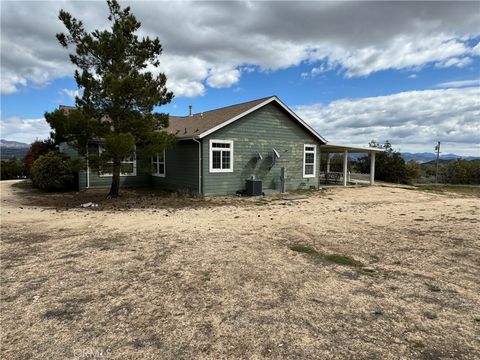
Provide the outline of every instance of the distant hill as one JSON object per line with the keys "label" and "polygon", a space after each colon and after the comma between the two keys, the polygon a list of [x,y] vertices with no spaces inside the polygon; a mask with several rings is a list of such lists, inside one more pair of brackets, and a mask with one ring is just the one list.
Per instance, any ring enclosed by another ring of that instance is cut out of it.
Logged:
{"label": "distant hill", "polygon": [[4,139],[0,139],[0,147],[5,148],[27,148],[30,146],[29,144],[15,141],[11,141]]}
{"label": "distant hill", "polygon": [[[401,155],[403,159],[407,162],[414,160],[419,163],[424,163],[435,162],[436,158],[436,154],[434,153],[422,152],[424,153],[416,153],[402,152]],[[471,156],[464,156],[451,153],[446,154],[441,154],[440,157],[441,162],[448,162],[454,160],[461,159],[470,161],[471,160],[480,160],[480,155],[479,157]],[[362,157],[367,156],[367,154],[353,153],[349,155],[352,159],[357,159]]]}
{"label": "distant hill", "polygon": [[15,141],[11,141],[3,139],[0,139],[0,160],[7,160],[15,156],[18,159],[22,159],[25,155],[29,149],[30,145],[25,143]]}
{"label": "distant hill", "polygon": [[[440,158],[439,160],[439,164],[441,164],[445,165],[449,163],[458,159],[459,158],[451,159],[444,159]],[[467,158],[462,158],[462,160],[465,160],[473,162],[480,162],[480,158],[470,157],[465,157]],[[421,165],[434,165],[436,164],[436,160],[432,160],[427,162],[421,163]]]}
{"label": "distant hill", "polygon": [[[401,154],[402,158],[407,162],[414,160],[420,163],[425,163],[437,160],[436,159],[436,154],[424,152],[425,153],[410,153],[406,152]],[[467,160],[473,160],[480,159],[480,157],[468,156],[463,156],[455,154],[450,153],[448,154],[440,154],[440,160],[449,162],[448,161],[460,159]]]}

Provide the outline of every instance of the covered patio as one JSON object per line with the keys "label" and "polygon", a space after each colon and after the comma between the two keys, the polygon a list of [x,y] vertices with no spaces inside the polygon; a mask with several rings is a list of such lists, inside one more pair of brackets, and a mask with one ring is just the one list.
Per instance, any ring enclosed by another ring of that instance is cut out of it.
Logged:
{"label": "covered patio", "polygon": [[369,184],[374,186],[375,170],[375,154],[379,152],[383,152],[385,150],[376,148],[368,147],[356,147],[352,146],[342,145],[328,143],[320,147],[321,153],[326,155],[326,160],[325,177],[326,183],[332,173],[330,169],[331,154],[343,154],[343,165],[341,174],[343,182],[343,186],[347,186],[348,182],[348,162],[349,154],[355,153],[356,154],[368,154],[370,157],[370,161]]}

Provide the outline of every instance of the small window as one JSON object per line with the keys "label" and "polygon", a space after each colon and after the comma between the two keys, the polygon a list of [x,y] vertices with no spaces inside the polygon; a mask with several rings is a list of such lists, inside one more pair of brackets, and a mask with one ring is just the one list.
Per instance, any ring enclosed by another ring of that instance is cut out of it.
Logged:
{"label": "small window", "polygon": [[[136,176],[136,153],[134,152],[135,153],[131,156],[123,159],[121,163],[121,171],[120,176]],[[103,177],[112,176],[112,173],[110,169],[110,172],[101,172],[100,171],[99,176]],[[99,152],[100,156],[104,150],[101,144],[98,145]],[[113,164],[113,161],[108,161],[108,164]]]}
{"label": "small window", "polygon": [[164,150],[161,154],[157,153],[156,156],[152,156],[152,175],[161,177],[165,177],[166,172],[165,171],[165,152]]}
{"label": "small window", "polygon": [[313,177],[315,177],[316,169],[316,145],[304,145],[303,176],[304,178]]}
{"label": "small window", "polygon": [[210,172],[233,172],[233,141],[225,140],[210,140]]}

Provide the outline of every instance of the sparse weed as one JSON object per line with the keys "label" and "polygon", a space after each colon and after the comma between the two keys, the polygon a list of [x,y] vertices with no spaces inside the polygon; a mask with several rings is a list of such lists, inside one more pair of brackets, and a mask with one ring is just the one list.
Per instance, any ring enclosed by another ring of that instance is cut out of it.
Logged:
{"label": "sparse weed", "polygon": [[348,256],[335,254],[330,254],[332,255],[328,255],[324,256],[325,260],[341,265],[352,266],[356,267],[361,266],[363,265],[358,261]]}
{"label": "sparse weed", "polygon": [[427,283],[426,284],[426,285],[430,291],[435,292],[440,292],[441,290],[439,286],[435,284]]}
{"label": "sparse weed", "polygon": [[304,253],[311,255],[320,256],[320,252],[319,254],[314,248],[310,246],[297,244],[298,245],[291,245],[290,248],[293,251]]}
{"label": "sparse weed", "polygon": [[363,265],[358,261],[348,256],[336,254],[324,255],[320,254],[317,250],[310,246],[297,244],[295,245],[290,245],[290,250],[303,253],[320,258],[329,262],[335,263],[341,265],[351,266],[358,267]]}
{"label": "sparse weed", "polygon": [[82,312],[76,304],[70,303],[68,303],[63,306],[63,308],[58,309],[54,309],[48,310],[44,313],[43,317],[47,319],[55,319],[63,321],[69,321],[73,320],[76,316]]}
{"label": "sparse weed", "polygon": [[429,311],[425,311],[427,312],[424,312],[424,316],[428,319],[433,320],[438,318],[437,314],[433,312]]}

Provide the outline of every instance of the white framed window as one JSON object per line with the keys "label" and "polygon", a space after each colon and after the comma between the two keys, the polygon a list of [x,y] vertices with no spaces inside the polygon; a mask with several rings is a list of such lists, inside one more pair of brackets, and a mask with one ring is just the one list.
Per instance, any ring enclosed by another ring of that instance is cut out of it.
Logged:
{"label": "white framed window", "polygon": [[229,140],[209,140],[209,149],[210,153],[209,160],[209,169],[210,173],[233,172],[233,141]]}
{"label": "white framed window", "polygon": [[[123,159],[121,163],[121,171],[120,176],[136,176],[137,174],[136,152],[134,151],[133,155]],[[109,172],[111,173],[100,172],[99,175],[101,177],[111,177],[113,173]],[[99,151],[99,155],[101,155],[104,150],[103,146],[100,143],[98,146]],[[108,161],[108,164],[113,164],[113,161]]]}
{"label": "white framed window", "polygon": [[165,157],[165,151],[162,152],[164,153],[158,153],[154,156],[152,158],[152,174],[153,176],[164,177],[166,176]]}
{"label": "white framed window", "polygon": [[316,173],[316,145],[304,144],[303,168],[303,177],[306,178],[315,177]]}

